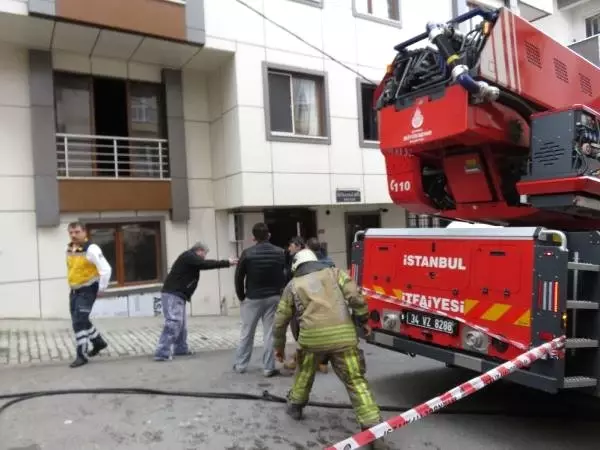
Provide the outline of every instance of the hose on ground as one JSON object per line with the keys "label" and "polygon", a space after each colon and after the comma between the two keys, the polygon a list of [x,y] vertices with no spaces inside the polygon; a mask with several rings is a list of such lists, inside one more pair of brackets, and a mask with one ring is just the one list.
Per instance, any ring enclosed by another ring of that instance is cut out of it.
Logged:
{"label": "hose on ground", "polygon": [[[259,401],[283,404],[287,402],[287,398],[272,394],[266,390],[260,395],[256,394],[219,392],[203,392],[138,388],[90,388],[86,389],[76,389],[54,390],[24,392],[0,395],[0,400],[9,400],[0,407],[0,415],[12,406],[25,401],[37,398],[66,395],[100,395],[104,394],[117,395],[143,395],[211,399],[234,400]],[[436,414],[482,415],[493,416],[503,416],[517,418],[567,418],[572,419],[576,417],[581,420],[600,420],[600,414],[591,414],[583,411],[577,412],[572,409],[567,412],[545,411],[539,410],[529,411],[525,408],[520,407],[518,411],[510,410],[474,409],[449,407],[441,410]],[[306,405],[309,406],[332,409],[353,409],[351,404],[311,401]],[[381,411],[400,413],[407,411],[410,407],[397,405],[399,406],[380,406]]]}

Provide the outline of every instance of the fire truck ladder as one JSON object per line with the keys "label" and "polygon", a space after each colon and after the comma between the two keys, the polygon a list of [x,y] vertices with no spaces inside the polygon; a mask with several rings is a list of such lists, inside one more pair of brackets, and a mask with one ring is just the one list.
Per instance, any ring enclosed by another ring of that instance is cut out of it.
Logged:
{"label": "fire truck ladder", "polygon": [[582,233],[568,233],[570,256],[568,264],[568,286],[566,306],[567,312],[565,374],[563,385],[563,389],[588,389],[600,397],[600,388],[599,384],[600,374],[600,234],[596,232],[584,232]]}

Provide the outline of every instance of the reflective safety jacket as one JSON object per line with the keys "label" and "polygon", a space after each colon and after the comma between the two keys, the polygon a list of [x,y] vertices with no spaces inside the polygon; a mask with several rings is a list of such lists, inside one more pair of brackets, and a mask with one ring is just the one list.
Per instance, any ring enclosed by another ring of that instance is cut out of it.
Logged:
{"label": "reflective safety jacket", "polygon": [[67,247],[67,253],[66,257],[67,265],[67,277],[69,285],[71,289],[77,289],[85,286],[89,286],[96,282],[99,282],[99,290],[102,291],[108,286],[112,273],[112,269],[110,265],[106,260],[99,246],[88,241],[81,244],[70,243]]}
{"label": "reflective safety jacket", "polygon": [[298,340],[300,347],[309,351],[333,351],[342,350],[359,344],[356,329],[348,308],[352,309],[355,316],[361,324],[366,323],[368,316],[367,306],[354,281],[347,273],[337,268],[330,268],[320,262],[307,262],[300,266],[284,290],[276,313],[273,333],[275,348],[284,349],[287,327],[293,316],[297,316],[300,328]]}

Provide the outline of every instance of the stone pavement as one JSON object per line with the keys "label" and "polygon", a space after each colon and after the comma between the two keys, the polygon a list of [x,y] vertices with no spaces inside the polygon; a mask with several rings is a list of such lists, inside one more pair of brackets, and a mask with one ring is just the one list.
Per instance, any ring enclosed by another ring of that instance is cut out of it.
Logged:
{"label": "stone pavement", "polygon": [[[64,320],[0,320],[0,367],[28,364],[70,361],[75,357],[73,334],[70,321]],[[109,348],[101,353],[101,358],[107,358],[152,355],[164,322],[161,316],[147,318],[101,318],[93,319],[94,323],[104,336],[109,344]],[[239,342],[240,324],[240,316],[205,316],[203,317],[188,317],[188,340],[191,351],[208,351],[234,349]],[[258,325],[254,346],[258,347],[263,345],[262,325]],[[288,335],[288,340],[293,339]]]}

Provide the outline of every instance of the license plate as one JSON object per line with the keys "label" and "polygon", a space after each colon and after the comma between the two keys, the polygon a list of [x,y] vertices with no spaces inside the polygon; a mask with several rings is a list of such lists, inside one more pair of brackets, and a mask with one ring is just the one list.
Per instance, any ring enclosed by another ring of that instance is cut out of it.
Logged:
{"label": "license plate", "polygon": [[454,320],[438,316],[412,311],[404,311],[401,318],[402,322],[406,324],[452,335],[458,334],[458,322],[454,321]]}

